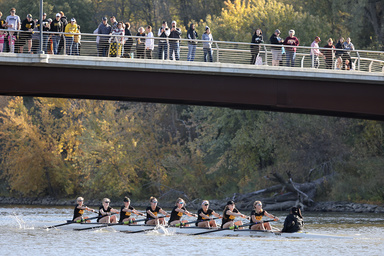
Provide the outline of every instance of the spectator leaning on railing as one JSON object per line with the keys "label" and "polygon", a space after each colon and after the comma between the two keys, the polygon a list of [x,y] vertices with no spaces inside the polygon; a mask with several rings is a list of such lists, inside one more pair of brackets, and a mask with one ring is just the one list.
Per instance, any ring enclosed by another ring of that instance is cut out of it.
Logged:
{"label": "spectator leaning on railing", "polygon": [[[272,54],[272,66],[279,66],[280,63],[278,62],[282,61],[282,47],[276,47],[272,46],[271,48]],[[284,41],[280,36],[280,30],[278,29],[276,29],[274,33],[270,38],[270,42],[271,44],[282,45]]]}
{"label": "spectator leaning on railing", "polygon": [[333,45],[333,41],[332,38],[330,38],[327,40],[327,44],[322,48],[330,48],[328,49],[324,49],[322,50],[324,57],[326,65],[326,69],[332,69],[333,67],[334,60],[335,54],[335,50],[334,52],[335,46]]}
{"label": "spectator leaning on railing", "polygon": [[316,68],[318,68],[320,63],[319,57],[324,55],[320,52],[319,48],[319,44],[318,44],[321,40],[319,36],[316,36],[315,40],[312,42],[311,47],[311,54],[310,52],[311,58],[311,63],[313,63],[313,67]]}
{"label": "spectator leaning on railing", "polygon": [[28,53],[31,53],[32,45],[32,32],[35,26],[35,24],[32,18],[32,14],[28,14],[25,20],[24,19],[21,25],[21,30],[24,32],[19,32],[19,38],[18,42],[19,52],[22,53],[23,53],[23,47],[26,42],[28,46]]}

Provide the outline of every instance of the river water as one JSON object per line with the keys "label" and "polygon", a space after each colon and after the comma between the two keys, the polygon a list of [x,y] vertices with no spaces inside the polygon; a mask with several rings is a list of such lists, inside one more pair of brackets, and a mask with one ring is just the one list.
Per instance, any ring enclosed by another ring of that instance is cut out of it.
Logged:
{"label": "river water", "polygon": [[[77,232],[72,230],[56,229],[47,230],[42,227],[66,222],[67,219],[72,219],[73,207],[46,207],[24,206],[0,206],[0,223],[1,227],[0,238],[1,255],[81,255],[177,255],[257,255],[384,255],[384,214],[340,213],[303,213],[305,222],[305,230],[309,232],[345,236],[352,239],[339,239],[335,238],[319,239],[309,239],[299,238],[293,239],[278,237],[248,237],[244,238],[236,237],[169,235],[160,234],[155,232],[147,233],[128,234],[114,231],[110,229]],[[270,212],[281,219],[278,223],[273,223],[274,227],[281,228],[286,212]]]}

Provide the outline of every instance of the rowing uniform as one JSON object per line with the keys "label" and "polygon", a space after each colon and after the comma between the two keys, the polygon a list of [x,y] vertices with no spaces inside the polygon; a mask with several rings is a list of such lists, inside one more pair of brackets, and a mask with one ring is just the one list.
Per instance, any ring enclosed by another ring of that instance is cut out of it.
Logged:
{"label": "rowing uniform", "polygon": [[[132,212],[127,211],[123,211],[125,208],[125,206],[123,206],[121,207],[120,216],[119,223],[122,223],[123,220],[127,218],[130,218],[132,213]],[[135,210],[131,205],[127,208],[130,210]]]}
{"label": "rowing uniform", "polygon": [[110,213],[112,208],[111,208],[109,205],[107,209],[103,209],[105,208],[102,206],[100,206],[99,209],[99,215],[97,219],[97,221],[98,223],[100,219],[108,215],[103,215],[101,214],[101,210],[105,211],[104,212],[104,213],[108,213],[108,212]]}
{"label": "rowing uniform", "polygon": [[[76,218],[81,217],[82,217],[83,213],[84,215],[84,211],[85,210],[81,209],[78,208],[79,204],[77,204],[74,210],[74,215],[72,220],[73,222]],[[85,206],[81,206],[85,208],[87,207]]]}
{"label": "rowing uniform", "polygon": [[147,211],[150,210],[148,211],[152,212],[153,215],[158,216],[159,211],[160,213],[161,208],[158,206],[156,206],[155,210],[152,210],[152,207],[149,207],[146,209],[147,215],[145,222],[146,224],[147,222],[148,221],[154,219]]}
{"label": "rowing uniform", "polygon": [[[229,215],[225,212],[227,212],[226,210],[223,214],[222,222],[221,227],[222,229],[223,227],[223,225],[228,222],[233,221],[235,220],[236,216],[230,215]],[[234,213],[239,213],[239,211],[235,208],[231,211]]]}
{"label": "rowing uniform", "polygon": [[[265,215],[265,211],[263,210],[259,213],[256,212],[256,210],[253,210],[251,213],[251,220],[250,220],[252,224],[252,215],[254,215],[256,220],[259,222],[262,221],[263,216]],[[250,225],[249,228],[250,230],[252,226],[256,224],[255,222],[254,224]]]}
{"label": "rowing uniform", "polygon": [[[179,207],[175,206],[172,211],[171,214],[170,218],[168,222],[169,225],[172,221],[179,220],[181,220],[182,215],[183,217],[183,212],[179,212],[175,210]],[[181,209],[185,211],[186,211],[186,208],[185,207],[181,207],[183,208],[179,208]]]}
{"label": "rowing uniform", "polygon": [[202,213],[207,216],[210,217],[212,215],[213,211],[214,210],[208,209],[205,213],[203,209],[201,209],[203,208],[199,209],[197,213],[198,217],[197,221],[195,225],[198,226],[198,223],[202,221],[207,220],[209,221],[210,219],[205,218],[199,215]]}

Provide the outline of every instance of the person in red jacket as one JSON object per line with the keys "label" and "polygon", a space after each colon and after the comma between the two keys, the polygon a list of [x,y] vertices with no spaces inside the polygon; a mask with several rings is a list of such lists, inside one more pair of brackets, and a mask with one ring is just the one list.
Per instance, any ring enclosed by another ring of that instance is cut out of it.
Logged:
{"label": "person in red jacket", "polygon": [[289,47],[285,47],[286,54],[286,58],[287,66],[290,67],[294,67],[295,57],[296,59],[296,47],[292,47],[295,46],[299,46],[299,41],[297,37],[295,37],[295,32],[294,30],[290,30],[289,32],[289,36],[284,40],[283,45],[285,45]]}

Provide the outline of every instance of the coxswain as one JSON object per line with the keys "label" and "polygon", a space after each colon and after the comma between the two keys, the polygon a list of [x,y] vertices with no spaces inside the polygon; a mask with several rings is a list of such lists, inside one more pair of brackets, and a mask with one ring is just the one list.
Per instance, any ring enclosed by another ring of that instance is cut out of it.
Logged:
{"label": "coxswain", "polygon": [[238,209],[236,209],[234,201],[230,200],[232,201],[228,201],[223,211],[223,215],[221,227],[222,229],[229,228],[235,226],[239,226],[243,225],[243,222],[241,220],[237,221],[235,221],[235,219],[236,217],[247,218],[249,219],[249,217],[239,212]]}
{"label": "coxswain", "polygon": [[99,209],[99,215],[97,221],[97,222],[102,223],[117,223],[117,220],[116,215],[112,215],[112,213],[119,213],[119,211],[110,207],[109,205],[110,203],[110,199],[106,198],[105,197],[102,201],[102,204]]}
{"label": "coxswain", "polygon": [[290,214],[286,217],[283,228],[281,232],[285,232],[289,233],[300,232],[303,230],[304,224],[304,223],[300,208],[294,207],[292,207],[290,211]]}
{"label": "coxswain", "polygon": [[135,224],[135,220],[137,220],[131,216],[133,212],[133,214],[144,216],[144,214],[135,210],[135,208],[130,205],[131,200],[127,197],[125,197],[123,201],[124,201],[124,205],[121,207],[120,214],[119,223],[124,223],[131,224],[131,223]]}
{"label": "coxswain", "polygon": [[176,201],[175,207],[172,210],[170,218],[168,222],[168,225],[173,226],[179,225],[181,224],[183,226],[190,226],[187,224],[183,224],[185,223],[189,222],[185,220],[181,221],[181,219],[184,213],[185,214],[189,216],[196,217],[198,216],[195,214],[193,214],[186,210],[186,206],[185,202],[182,198],[178,198]]}
{"label": "coxswain", "polygon": [[166,223],[164,217],[158,217],[158,214],[161,213],[166,216],[168,214],[163,209],[158,206],[157,207],[158,200],[154,197],[150,197],[150,206],[146,208],[147,217],[145,223],[145,224],[150,225],[165,225]]}
{"label": "coxswain", "polygon": [[77,204],[74,209],[74,213],[72,221],[75,222],[90,222],[90,220],[86,220],[89,218],[87,217],[83,217],[84,211],[90,211],[96,213],[97,213],[97,211],[88,207],[83,205],[84,199],[83,197],[79,197],[76,199],[77,203]]}
{"label": "coxswain", "polygon": [[209,209],[209,202],[208,200],[204,200],[202,203],[202,208],[199,209],[197,213],[198,217],[197,221],[196,226],[201,227],[206,227],[208,228],[213,227],[217,227],[216,221],[213,218],[213,216],[218,218],[222,217],[220,215],[211,209]]}
{"label": "coxswain", "polygon": [[276,221],[280,220],[279,219],[266,211],[262,209],[262,205],[261,201],[255,201],[253,205],[255,207],[254,208],[251,213],[251,222],[250,229],[255,230],[272,230],[271,224],[267,222],[263,223],[262,219],[264,215]]}

